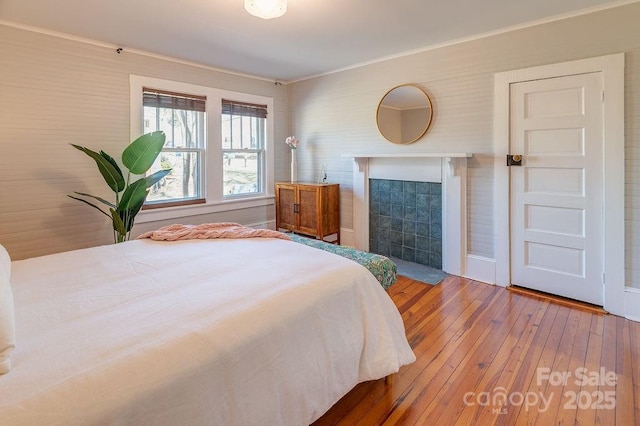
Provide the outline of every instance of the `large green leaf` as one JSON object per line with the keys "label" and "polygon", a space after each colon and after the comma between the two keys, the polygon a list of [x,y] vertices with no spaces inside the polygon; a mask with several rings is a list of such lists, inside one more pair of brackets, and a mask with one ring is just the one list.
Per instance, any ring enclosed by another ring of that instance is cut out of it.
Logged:
{"label": "large green leaf", "polygon": [[132,229],[135,217],[142,207],[145,201],[148,191],[146,184],[146,179],[142,178],[129,185],[123,194],[117,209],[122,219],[125,230],[128,232]]}
{"label": "large green leaf", "polygon": [[145,134],[136,139],[125,149],[122,155],[122,162],[127,169],[133,174],[142,175],[146,173],[153,164],[165,143],[165,134],[161,131],[154,132]]}
{"label": "large green leaf", "polygon": [[172,169],[164,169],[156,172],[150,175],[145,178],[147,188],[149,188],[166,176],[167,174],[171,172]]}
{"label": "large green leaf", "polygon": [[134,182],[128,186],[122,196],[117,208],[118,211],[123,211],[130,210],[135,207],[139,204],[143,204],[146,198],[148,191],[146,183],[146,179],[142,178]]}
{"label": "large green leaf", "polygon": [[[67,196],[71,198],[77,200],[86,204],[96,209],[108,217],[109,217],[109,215],[97,206],[94,204],[81,198],[70,195]],[[83,195],[85,194],[80,194]]]}
{"label": "large green leaf", "polygon": [[125,181],[120,169],[115,167],[111,162],[100,154],[87,148],[78,145],[70,144],[75,148],[83,152],[92,158],[96,163],[101,174],[108,185],[114,192],[118,193],[124,189],[125,185]]}
{"label": "large green leaf", "polygon": [[[75,191],[73,192],[79,195],[89,197],[101,202],[102,203],[112,208],[116,208],[116,206],[112,203],[100,197],[91,195],[89,194]],[[75,197],[69,196],[72,198],[78,199]]]}
{"label": "large green leaf", "polygon": [[118,233],[124,236],[125,236],[127,232],[119,212],[113,209],[110,209],[112,220],[113,225],[113,229]]}
{"label": "large green leaf", "polygon": [[105,152],[101,150],[99,153],[102,157],[110,163],[112,164],[119,174],[119,175],[124,176],[119,166],[115,160],[115,159],[110,156]]}

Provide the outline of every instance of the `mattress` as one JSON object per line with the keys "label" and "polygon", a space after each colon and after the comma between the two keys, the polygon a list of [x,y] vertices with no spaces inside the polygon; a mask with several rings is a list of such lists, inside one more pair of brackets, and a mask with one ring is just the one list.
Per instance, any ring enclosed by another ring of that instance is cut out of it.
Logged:
{"label": "mattress", "polygon": [[397,281],[397,265],[391,260],[384,256],[372,253],[365,252],[349,247],[337,245],[291,233],[286,233],[293,241],[336,254],[345,258],[355,261],[363,266],[375,277],[385,290],[386,290]]}
{"label": "mattress", "polygon": [[416,360],[408,344],[401,317],[386,292],[363,266],[337,255],[284,240],[263,238],[238,240],[199,240],[168,242],[140,240],[19,261],[12,263],[12,286],[14,294],[17,344],[12,356],[12,370],[0,378],[0,425],[89,425],[93,424],[300,425],[312,423],[359,382],[381,378]]}

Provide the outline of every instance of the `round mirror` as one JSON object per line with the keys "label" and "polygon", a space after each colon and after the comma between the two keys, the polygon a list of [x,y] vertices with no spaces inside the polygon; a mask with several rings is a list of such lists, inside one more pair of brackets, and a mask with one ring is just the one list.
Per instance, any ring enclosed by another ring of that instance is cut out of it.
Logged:
{"label": "round mirror", "polygon": [[424,135],[430,125],[432,117],[432,107],[430,99],[422,89],[410,84],[405,84],[393,88],[387,92],[378,105],[376,116],[377,127],[380,133],[389,141],[396,144],[411,144]]}

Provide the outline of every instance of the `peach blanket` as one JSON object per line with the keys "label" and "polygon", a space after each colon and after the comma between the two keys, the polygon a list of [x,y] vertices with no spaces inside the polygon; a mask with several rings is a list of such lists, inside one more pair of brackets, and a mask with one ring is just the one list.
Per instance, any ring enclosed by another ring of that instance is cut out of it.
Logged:
{"label": "peach blanket", "polygon": [[291,240],[288,236],[280,232],[267,229],[256,229],[243,226],[237,223],[225,222],[220,223],[209,223],[198,225],[189,225],[175,224],[162,227],[154,231],[144,233],[137,238],[142,239],[148,238],[158,241],[170,241],[196,239],[210,239],[225,238],[229,239],[248,238],[277,238],[287,240]]}

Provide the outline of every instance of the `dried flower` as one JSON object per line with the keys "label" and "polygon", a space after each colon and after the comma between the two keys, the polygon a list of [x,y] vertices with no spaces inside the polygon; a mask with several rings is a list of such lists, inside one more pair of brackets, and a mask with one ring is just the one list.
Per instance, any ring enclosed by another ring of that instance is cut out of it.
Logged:
{"label": "dried flower", "polygon": [[300,141],[293,136],[290,136],[286,138],[285,143],[292,149],[297,149],[297,148],[299,145]]}

